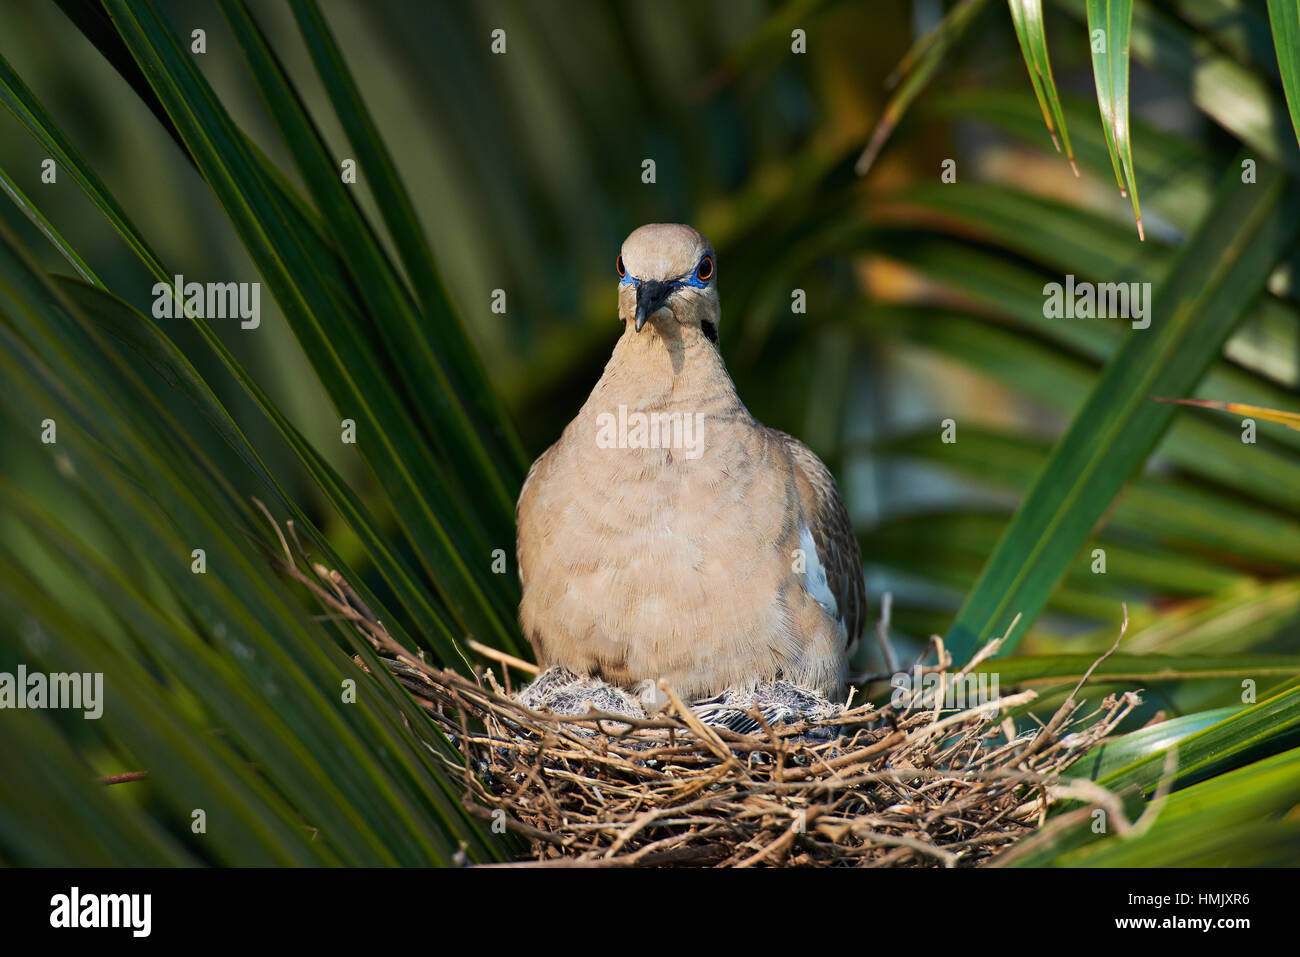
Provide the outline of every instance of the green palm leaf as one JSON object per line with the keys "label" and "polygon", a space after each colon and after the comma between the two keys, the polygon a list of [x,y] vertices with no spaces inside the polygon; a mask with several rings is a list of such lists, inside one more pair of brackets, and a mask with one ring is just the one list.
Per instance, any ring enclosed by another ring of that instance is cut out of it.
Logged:
{"label": "green palm leaf", "polygon": [[[1259,183],[1244,192],[1236,169],[1231,170],[1220,189],[1218,202],[1155,294],[1151,330],[1135,331],[1109,365],[1035,484],[962,607],[947,637],[956,656],[969,655],[991,635],[1003,633],[1017,614],[1031,621],[1098,519],[1152,449],[1173,417],[1145,399],[1149,394],[1185,394],[1199,380],[1247,306],[1256,298],[1273,264],[1289,246],[1300,223],[1300,193],[1287,189],[1281,174],[1266,170]],[[1013,632],[1008,643],[1012,647],[1020,635]],[[1165,383],[1182,386],[1167,392]]]}
{"label": "green palm leaf", "polygon": [[[1058,153],[1064,144],[1064,150],[1074,172],[1078,175],[1060,98],[1052,72],[1045,38],[1041,0],[1008,0],[1015,30],[1044,122]],[[1059,141],[1056,132],[1059,127],[1060,133]]]}
{"label": "green palm leaf", "polygon": [[1129,120],[1129,49],[1133,10],[1132,0],[1088,0],[1087,17],[1092,40],[1094,70],[1099,105],[1108,148],[1121,194],[1130,196],[1140,239],[1145,238],[1135,180]]}
{"label": "green palm leaf", "polygon": [[1277,57],[1277,61],[1285,92],[1296,137],[1300,140],[1300,4],[1293,0],[1268,0],[1268,10]]}

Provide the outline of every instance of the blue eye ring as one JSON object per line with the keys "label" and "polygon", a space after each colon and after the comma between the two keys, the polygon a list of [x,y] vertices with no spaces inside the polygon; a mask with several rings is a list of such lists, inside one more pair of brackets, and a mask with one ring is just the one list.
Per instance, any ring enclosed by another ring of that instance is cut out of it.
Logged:
{"label": "blue eye ring", "polygon": [[706,253],[702,257],[693,271],[674,281],[677,286],[688,286],[698,289],[705,289],[714,278],[716,273],[712,253]]}

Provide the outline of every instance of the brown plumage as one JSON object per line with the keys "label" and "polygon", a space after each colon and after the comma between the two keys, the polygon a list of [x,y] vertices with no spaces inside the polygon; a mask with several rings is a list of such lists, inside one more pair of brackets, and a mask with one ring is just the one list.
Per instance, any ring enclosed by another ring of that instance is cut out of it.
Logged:
{"label": "brown plumage", "polygon": [[663,678],[680,695],[697,698],[782,678],[829,696],[841,693],[849,645],[860,635],[865,601],[859,550],[834,480],[822,462],[797,439],[756,422],[740,401],[715,343],[720,315],[713,252],[707,241],[687,225],[648,225],[630,234],[620,254],[619,315],[626,325],[599,382],[562,437],[531,467],[517,509],[522,626],[544,666],[560,666],[628,688]]}

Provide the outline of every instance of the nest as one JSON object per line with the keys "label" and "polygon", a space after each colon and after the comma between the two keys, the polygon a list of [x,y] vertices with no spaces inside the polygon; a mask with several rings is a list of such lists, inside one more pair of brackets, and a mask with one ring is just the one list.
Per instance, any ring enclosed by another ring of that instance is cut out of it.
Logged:
{"label": "nest", "polygon": [[932,639],[933,665],[917,667],[917,674],[935,676],[882,707],[868,703],[792,722],[772,724],[753,708],[750,734],[713,726],[661,683],[668,704],[646,718],[594,709],[576,716],[531,709],[511,693],[510,670],[536,674],[534,665],[471,641],[470,649],[499,665],[500,673],[480,666],[472,677],[432,666],[397,643],[340,575],[293,552],[277,526],[284,549],[283,571],[308,587],[332,617],[350,623],[375,647],[381,661],[420,704],[451,745],[429,748],[463,786],[463,803],[473,814],[524,837],[529,848],[520,863],[564,865],[825,866],[976,866],[987,863],[1044,822],[1051,806],[1070,799],[1102,806],[1123,831],[1129,826],[1117,795],[1062,773],[1075,759],[1108,736],[1140,700],[1134,693],[1108,697],[1089,709],[1077,695],[1092,670],[1046,724],[1018,734],[1009,713],[1029,704],[1037,695],[1027,690],[962,710],[944,706],[949,690],[1001,644],[994,640],[955,676],[940,639]]}

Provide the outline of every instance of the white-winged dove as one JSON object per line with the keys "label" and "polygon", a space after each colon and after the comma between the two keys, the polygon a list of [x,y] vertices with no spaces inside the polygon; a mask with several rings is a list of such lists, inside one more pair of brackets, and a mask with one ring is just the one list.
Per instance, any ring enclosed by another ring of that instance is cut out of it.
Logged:
{"label": "white-winged dove", "polygon": [[720,314],[714,253],[708,241],[688,225],[652,224],[633,231],[618,256],[619,314],[626,326],[599,381],[560,439],[535,462],[524,483],[517,509],[521,625],[544,667],[561,667],[643,693],[660,678],[688,701],[781,679],[830,697],[841,694],[849,648],[860,634],[865,602],[859,550],[835,483],[827,467],[800,441],[756,421],[739,399],[716,344]]}

